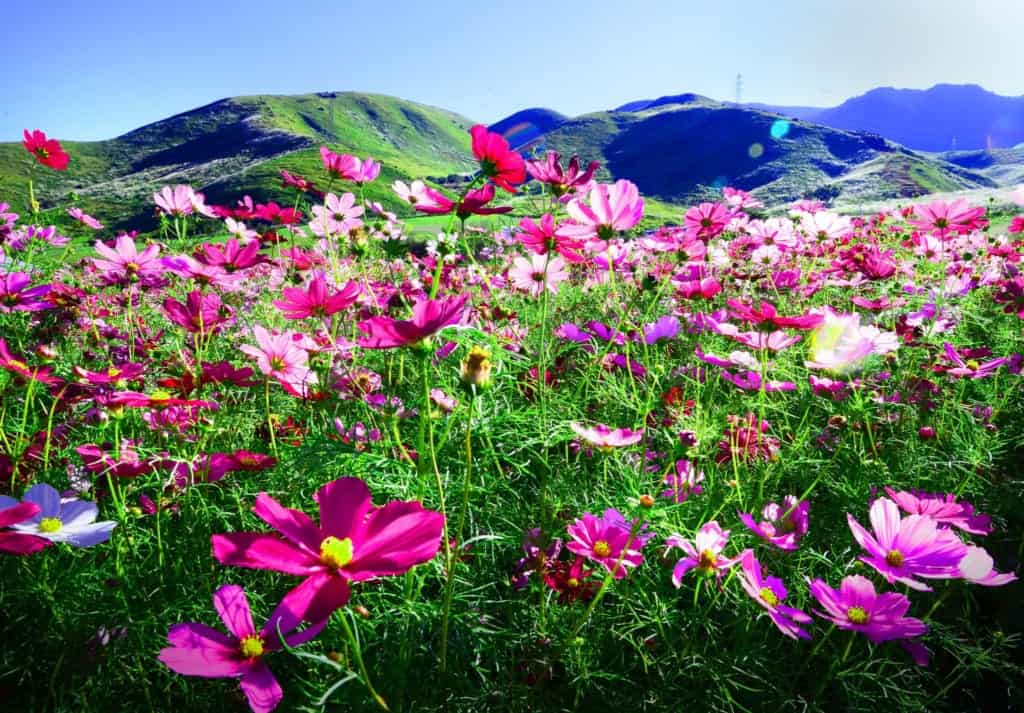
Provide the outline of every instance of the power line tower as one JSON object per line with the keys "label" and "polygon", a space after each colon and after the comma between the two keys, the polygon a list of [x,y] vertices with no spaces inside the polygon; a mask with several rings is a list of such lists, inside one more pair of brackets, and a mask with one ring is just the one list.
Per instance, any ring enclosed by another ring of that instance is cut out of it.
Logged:
{"label": "power line tower", "polygon": [[742,103],[743,79],[743,75],[738,73],[736,77],[735,84],[735,100],[736,104]]}

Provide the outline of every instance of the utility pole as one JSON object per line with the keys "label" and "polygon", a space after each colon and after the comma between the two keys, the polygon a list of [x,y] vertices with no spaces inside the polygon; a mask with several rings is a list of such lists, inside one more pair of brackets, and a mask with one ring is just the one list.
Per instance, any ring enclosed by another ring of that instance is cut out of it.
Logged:
{"label": "utility pole", "polygon": [[736,77],[735,84],[735,104],[742,104],[743,77],[739,72]]}

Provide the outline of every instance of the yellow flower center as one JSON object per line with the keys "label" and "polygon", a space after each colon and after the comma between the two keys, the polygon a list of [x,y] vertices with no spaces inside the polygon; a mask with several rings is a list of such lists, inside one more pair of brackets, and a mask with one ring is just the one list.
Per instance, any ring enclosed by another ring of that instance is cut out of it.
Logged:
{"label": "yellow flower center", "polygon": [[12,368],[28,371],[28,367],[26,363],[15,359],[12,359],[7,362]]}
{"label": "yellow flower center", "polygon": [[611,550],[609,543],[603,540],[599,540],[593,544],[593,553],[599,557],[609,557]]}
{"label": "yellow flower center", "polygon": [[166,391],[158,390],[149,395],[150,401],[167,401],[172,398],[172,394]]}
{"label": "yellow flower center", "polygon": [[269,361],[272,370],[283,370],[286,366],[285,360],[281,357],[272,357]]}
{"label": "yellow flower center", "polygon": [[868,623],[870,617],[867,611],[861,607],[857,606],[848,608],[847,615],[848,620],[854,624],[862,625]]}
{"label": "yellow flower center", "polygon": [[980,367],[980,363],[976,360],[969,360],[964,363],[966,367],[971,370],[978,370]]}
{"label": "yellow flower center", "polygon": [[118,376],[123,372],[118,368],[114,367],[110,367],[107,371],[107,376],[112,378]]}
{"label": "yellow flower center", "polygon": [[575,589],[579,587],[580,583],[579,579],[574,577],[570,577],[566,582],[567,587],[571,589]]}
{"label": "yellow flower center", "polygon": [[47,517],[41,519],[39,526],[39,531],[46,533],[51,533],[59,531],[62,527],[62,521],[58,518]]}
{"label": "yellow flower center", "polygon": [[706,573],[712,571],[715,567],[717,556],[711,549],[705,549],[700,554],[698,566],[699,570]]}
{"label": "yellow flower center", "polygon": [[242,655],[247,658],[255,658],[263,655],[264,651],[264,644],[262,638],[258,635],[254,634],[245,637],[241,640],[239,648]]}
{"label": "yellow flower center", "polygon": [[322,563],[332,569],[341,569],[352,561],[353,557],[353,544],[350,538],[339,539],[333,536],[329,536],[322,541],[320,548],[320,558]]}
{"label": "yellow flower center", "polygon": [[139,264],[135,262],[128,262],[125,266],[125,270],[129,273],[133,273],[137,272],[140,268]]}
{"label": "yellow flower center", "polygon": [[894,549],[888,552],[885,559],[888,564],[893,567],[900,567],[904,562],[904,555],[899,551]]}
{"label": "yellow flower center", "polygon": [[762,587],[759,592],[759,597],[770,606],[774,607],[779,604],[779,599],[771,589],[767,587]]}

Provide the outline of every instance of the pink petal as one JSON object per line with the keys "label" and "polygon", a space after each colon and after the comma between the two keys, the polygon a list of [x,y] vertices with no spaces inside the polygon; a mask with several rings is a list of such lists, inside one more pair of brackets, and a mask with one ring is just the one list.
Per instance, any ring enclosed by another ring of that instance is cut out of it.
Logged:
{"label": "pink petal", "polygon": [[305,546],[316,552],[319,547],[322,537],[320,530],[308,515],[298,510],[283,507],[273,498],[262,491],[257,497],[252,511],[265,522],[296,544]]}
{"label": "pink petal", "polygon": [[267,569],[298,576],[308,576],[321,570],[322,566],[317,558],[305,550],[287,541],[270,534],[256,533],[229,533],[211,536],[213,557],[221,564],[259,569]]}
{"label": "pink petal", "polygon": [[254,713],[270,713],[279,704],[283,697],[283,692],[270,669],[265,662],[259,661],[248,670],[242,678],[240,684],[242,690],[248,700],[250,707]]}
{"label": "pink petal", "polygon": [[326,535],[332,535],[340,539],[352,538],[354,545],[358,545],[361,539],[361,533],[367,514],[373,508],[369,490],[364,481],[358,478],[342,478],[330,482],[321,487],[314,496],[319,506],[322,531]]}
{"label": "pink petal", "polygon": [[254,633],[255,630],[248,602],[243,587],[236,585],[223,585],[215,593],[213,599],[214,606],[224,624],[233,635],[240,640]]}

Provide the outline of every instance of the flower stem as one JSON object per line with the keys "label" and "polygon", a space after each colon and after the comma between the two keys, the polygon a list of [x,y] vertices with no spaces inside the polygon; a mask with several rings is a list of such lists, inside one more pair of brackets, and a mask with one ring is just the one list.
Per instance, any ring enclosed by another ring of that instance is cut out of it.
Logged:
{"label": "flower stem", "polygon": [[376,702],[385,710],[390,710],[386,702],[374,688],[363,660],[360,644],[353,628],[349,623],[347,619],[346,610],[342,610],[340,618],[348,640],[352,648],[353,656],[354,657],[364,684]]}

